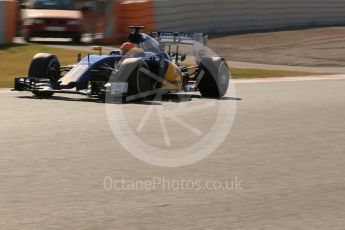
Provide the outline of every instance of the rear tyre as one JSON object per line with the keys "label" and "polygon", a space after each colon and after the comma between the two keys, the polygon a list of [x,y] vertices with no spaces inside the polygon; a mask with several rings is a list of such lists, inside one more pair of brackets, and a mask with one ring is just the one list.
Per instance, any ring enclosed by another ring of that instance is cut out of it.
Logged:
{"label": "rear tyre", "polygon": [[203,74],[198,86],[201,94],[203,97],[216,98],[221,98],[226,94],[229,87],[230,73],[229,68],[225,60],[221,58],[205,58],[200,62],[198,77]]}
{"label": "rear tyre", "polygon": [[[58,59],[55,55],[43,53],[38,53],[40,54],[35,55],[31,63],[29,70],[28,76],[31,77],[39,79],[50,79],[52,85],[53,84],[60,78],[60,63]],[[32,92],[35,96],[40,97],[48,98],[53,96],[54,94],[53,92],[45,91],[32,91]]]}

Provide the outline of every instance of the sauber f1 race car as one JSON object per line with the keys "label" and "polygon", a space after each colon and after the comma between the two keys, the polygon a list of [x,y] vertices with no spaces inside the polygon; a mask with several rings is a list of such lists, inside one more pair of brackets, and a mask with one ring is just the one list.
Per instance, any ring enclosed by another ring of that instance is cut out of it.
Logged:
{"label": "sauber f1 race car", "polygon": [[[207,35],[199,34],[181,33],[155,32],[150,35],[139,32],[144,26],[130,26],[134,31],[129,35],[128,42],[123,45],[120,50],[114,50],[107,55],[102,55],[102,47],[93,47],[93,50],[100,51],[99,55],[88,55],[82,59],[78,54],[78,63],[74,65],[61,67],[58,59],[55,55],[42,53],[35,55],[30,66],[27,77],[15,78],[15,91],[29,91],[40,98],[50,98],[56,93],[81,94],[93,97],[110,97],[120,99],[119,102],[124,103],[142,99],[154,95],[159,95],[172,93],[200,91],[201,95],[205,97],[216,98],[224,97],[228,89],[230,74],[228,64],[222,57],[207,57]],[[194,66],[182,66],[181,62],[186,60],[186,54],[180,55],[180,48],[184,45],[193,45],[193,51],[196,58]]]}

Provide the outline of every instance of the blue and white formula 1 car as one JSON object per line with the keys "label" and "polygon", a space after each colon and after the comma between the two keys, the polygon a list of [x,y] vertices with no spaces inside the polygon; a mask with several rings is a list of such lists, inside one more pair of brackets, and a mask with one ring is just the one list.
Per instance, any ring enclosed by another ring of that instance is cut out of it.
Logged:
{"label": "blue and white formula 1 car", "polygon": [[[15,91],[29,91],[41,98],[50,98],[56,93],[82,94],[89,96],[103,98],[108,95],[121,99],[122,103],[145,98],[151,95],[173,93],[187,91],[200,91],[201,95],[205,97],[218,98],[223,97],[228,90],[230,74],[228,65],[224,59],[219,57],[209,57],[205,56],[206,50],[207,36],[199,34],[156,32],[151,35],[141,33],[142,26],[130,26],[134,31],[129,35],[128,42],[134,45],[130,51],[114,50],[108,55],[101,55],[102,47],[94,47],[94,50],[100,51],[100,55],[89,55],[79,60],[77,64],[69,66],[61,67],[58,59],[55,55],[40,53],[34,56],[29,69],[28,77],[15,78]],[[181,62],[185,61],[186,56],[179,53],[180,44],[193,45],[198,55],[195,66],[180,66]],[[176,52],[171,52],[172,46],[176,46]],[[169,51],[164,49],[169,44]]]}

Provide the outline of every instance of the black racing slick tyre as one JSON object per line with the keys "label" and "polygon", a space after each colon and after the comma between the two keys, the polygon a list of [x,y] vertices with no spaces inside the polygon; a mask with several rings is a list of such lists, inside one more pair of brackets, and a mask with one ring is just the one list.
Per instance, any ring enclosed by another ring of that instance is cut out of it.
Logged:
{"label": "black racing slick tyre", "polygon": [[[52,83],[57,81],[60,77],[60,63],[58,59],[55,55],[43,53],[40,53],[35,55],[32,61],[29,69],[28,76],[33,78],[40,79],[50,79]],[[54,92],[36,91],[32,91],[32,93],[38,97],[43,97],[45,98],[53,96]]]}
{"label": "black racing slick tyre", "polygon": [[144,74],[145,73],[141,70],[148,70],[146,63],[142,62],[144,63],[139,62],[134,70],[131,74],[128,79],[129,86],[128,91],[128,96],[132,96],[145,93],[146,92],[152,90],[152,83],[151,78],[150,78]]}
{"label": "black racing slick tyre", "polygon": [[122,98],[122,103],[142,101],[149,96],[153,96],[150,93],[157,88],[158,85],[156,80],[149,76],[150,72],[149,68],[145,61],[139,58],[131,58],[125,60],[122,64],[117,74],[120,77],[115,81],[123,82],[127,82],[128,86],[127,93],[124,94]]}
{"label": "black racing slick tyre", "polygon": [[221,58],[204,58],[201,62],[199,66],[199,70],[198,77],[201,77],[198,87],[200,92],[203,97],[214,98],[219,98],[223,97],[227,93],[229,86],[230,75],[230,71],[228,66],[225,60]]}

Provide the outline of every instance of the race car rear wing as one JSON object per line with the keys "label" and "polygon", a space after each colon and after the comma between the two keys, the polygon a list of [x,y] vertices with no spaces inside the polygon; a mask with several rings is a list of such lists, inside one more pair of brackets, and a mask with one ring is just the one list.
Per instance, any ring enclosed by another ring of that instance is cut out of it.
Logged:
{"label": "race car rear wing", "polygon": [[196,43],[200,43],[204,45],[205,46],[207,46],[208,36],[207,34],[199,33],[190,33],[170,32],[152,32],[152,37],[156,39],[159,43],[164,44],[184,44],[188,45],[188,44],[192,45]]}
{"label": "race car rear wing", "polygon": [[[199,33],[190,33],[168,32],[154,32],[150,35],[158,41],[163,49],[165,49],[167,45],[169,47],[168,52],[171,57],[171,55],[175,56],[175,61],[178,63],[179,59],[180,58],[176,58],[177,57],[179,57],[180,50],[179,46],[182,45],[189,45],[193,46],[193,52],[195,59],[196,63],[199,64],[203,58],[207,56],[208,54],[207,41],[208,43],[208,36],[207,34]],[[176,51],[175,53],[171,53],[171,45],[176,45]]]}

